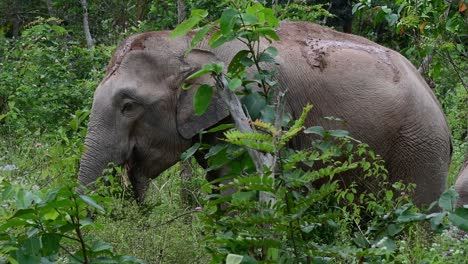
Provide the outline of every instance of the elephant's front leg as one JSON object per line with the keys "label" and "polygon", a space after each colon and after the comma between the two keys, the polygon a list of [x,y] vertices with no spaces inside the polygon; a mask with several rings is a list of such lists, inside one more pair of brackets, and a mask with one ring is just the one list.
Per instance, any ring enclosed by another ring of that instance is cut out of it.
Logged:
{"label": "elephant's front leg", "polygon": [[136,200],[139,204],[143,203],[145,198],[145,194],[148,188],[150,183],[150,179],[146,177],[137,176],[132,174],[129,174],[129,178],[132,185],[133,193],[134,191],[134,196]]}

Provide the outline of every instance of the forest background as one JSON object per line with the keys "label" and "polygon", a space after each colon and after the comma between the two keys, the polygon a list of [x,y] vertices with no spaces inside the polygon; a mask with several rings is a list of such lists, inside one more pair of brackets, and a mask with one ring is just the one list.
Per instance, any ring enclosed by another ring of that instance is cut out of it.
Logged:
{"label": "forest background", "polygon": [[[0,135],[0,176],[1,190],[0,225],[1,239],[0,261],[31,263],[38,259],[66,263],[67,251],[80,252],[80,247],[62,240],[56,243],[53,237],[36,240],[34,230],[26,224],[4,226],[20,211],[26,215],[37,209],[34,204],[40,204],[33,194],[63,188],[66,184],[75,182],[94,91],[104,74],[108,62],[118,43],[131,34],[147,31],[173,29],[195,9],[206,9],[209,14],[208,19],[217,19],[225,7],[220,1],[204,0],[169,1],[151,0],[111,0],[107,1],[65,0],[1,0],[0,5]],[[324,1],[272,0],[263,4],[274,10],[281,20],[309,21],[333,27],[337,30],[360,35],[400,52],[417,67],[435,93],[441,104],[452,132],[454,150],[448,185],[453,185],[464,158],[467,147],[468,93],[467,33],[467,0],[398,0]],[[81,234],[77,228],[78,241],[90,240],[89,251],[110,256],[124,263],[127,259],[119,254],[131,255],[150,263],[206,263],[210,259],[203,233],[205,223],[199,213],[203,203],[203,170],[195,164],[190,162],[176,165],[153,182],[145,206],[138,206],[131,198],[129,189],[119,184],[121,171],[109,171],[109,179],[117,181],[106,192],[111,199],[95,201],[85,198],[82,207],[86,205],[107,211],[96,218],[95,223]],[[440,235],[429,234],[425,228],[415,225],[400,235],[391,253],[387,253],[386,260],[399,263],[463,263],[466,255],[467,240],[452,238],[447,232]],[[43,211],[52,222],[60,218]],[[42,247],[48,243],[54,246],[47,250]],[[14,234],[5,232],[16,227]],[[129,256],[128,261],[138,261]],[[336,233],[346,232],[337,228]],[[347,263],[352,261],[340,256]],[[350,253],[356,262],[356,256]]]}

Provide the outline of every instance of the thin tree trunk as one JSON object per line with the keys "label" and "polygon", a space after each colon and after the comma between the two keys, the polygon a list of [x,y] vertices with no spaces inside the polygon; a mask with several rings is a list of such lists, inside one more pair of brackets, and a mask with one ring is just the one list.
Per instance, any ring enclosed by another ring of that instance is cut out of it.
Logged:
{"label": "thin tree trunk", "polygon": [[182,23],[185,20],[187,16],[186,6],[184,0],[177,0],[178,19],[178,24]]}
{"label": "thin tree trunk", "polygon": [[21,16],[20,18],[21,11],[21,7],[18,1],[12,1],[14,2],[13,7],[14,12],[13,13],[13,23],[12,34],[14,38],[18,38],[19,36],[20,29],[21,25]]}
{"label": "thin tree trunk", "polygon": [[79,0],[83,9],[83,27],[86,40],[88,48],[91,49],[94,45],[94,41],[91,35],[89,26],[88,11],[87,1],[85,0]]}
{"label": "thin tree trunk", "polygon": [[423,59],[418,69],[418,72],[424,77],[429,69],[430,65],[431,64],[433,59],[433,55],[432,52],[428,54],[423,58]]}
{"label": "thin tree trunk", "polygon": [[55,17],[55,13],[53,8],[52,1],[50,0],[44,0],[45,3],[47,7],[49,17]]}
{"label": "thin tree trunk", "polygon": [[[190,163],[190,160],[186,161],[183,161],[181,164],[182,167],[180,175],[181,177],[181,190],[180,192],[183,205],[192,207],[194,204],[191,189],[189,185],[190,179],[194,178],[193,177],[193,170]],[[186,6],[184,0],[177,0],[178,24],[182,23],[187,17]]]}

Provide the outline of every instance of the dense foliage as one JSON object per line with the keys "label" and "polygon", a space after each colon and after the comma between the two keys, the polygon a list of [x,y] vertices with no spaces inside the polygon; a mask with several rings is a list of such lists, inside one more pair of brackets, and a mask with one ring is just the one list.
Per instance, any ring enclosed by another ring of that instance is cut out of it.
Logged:
{"label": "dense foliage", "polygon": [[[452,207],[456,195],[451,188],[436,203],[445,210],[439,214],[427,215],[417,210],[401,193],[410,191],[412,186],[382,185],[379,192],[359,195],[355,188],[341,190],[333,180],[308,196],[303,184],[317,178],[330,176],[336,171],[362,167],[371,174],[385,178],[380,161],[370,158],[372,152],[363,146],[349,148],[350,139],[344,131],[325,131],[317,127],[304,130],[299,120],[293,121],[280,133],[269,125],[275,112],[270,100],[252,93],[245,94],[243,104],[262,99],[266,110],[256,112],[261,121],[256,124],[265,133],[254,136],[232,132],[227,134],[230,145],[226,144],[208,152],[210,166],[220,166],[220,160],[232,162],[243,174],[229,185],[215,185],[204,180],[204,171],[192,163],[193,176],[187,183],[179,178],[180,169],[177,165],[155,181],[145,205],[137,206],[129,194],[124,170],[111,168],[105,177],[107,184],[97,191],[111,198],[105,200],[94,194],[80,196],[73,192],[93,93],[103,75],[115,45],[129,34],[149,30],[172,29],[186,17],[180,9],[199,17],[188,23],[192,26],[219,18],[227,20],[236,15],[227,8],[230,1],[195,0],[179,1],[142,0],[120,1],[88,1],[87,7],[89,29],[94,42],[93,48],[87,48],[84,30],[83,1],[60,0],[26,1],[4,0],[0,5],[0,184],[0,262],[21,263],[57,262],[100,263],[139,263],[138,257],[149,263],[208,263],[211,256],[213,262],[252,263],[256,260],[275,262],[292,260],[321,261],[333,260],[342,263],[381,262],[411,263],[425,261],[429,263],[465,262],[467,240],[454,238],[445,231],[440,235],[431,234],[413,221],[429,219],[432,229],[442,232],[451,223],[466,225],[466,213]],[[274,13],[282,19],[301,20],[327,24],[339,30],[350,30],[401,52],[418,67],[440,101],[452,130],[455,154],[448,185],[454,182],[466,149],[468,105],[467,86],[467,1],[423,0],[373,0],[345,1],[265,1],[265,27],[275,27]],[[268,184],[258,184],[259,176],[242,147],[254,145],[263,152],[283,153],[281,174]],[[321,138],[309,152],[293,152],[279,145],[277,136],[307,132],[317,134]],[[227,76],[230,89],[240,91],[241,84],[249,82],[243,74],[244,66],[255,65],[256,61],[273,62],[277,51],[270,49],[262,54],[244,53],[245,58],[251,61]],[[297,161],[318,158],[331,166],[316,174],[296,169]],[[273,74],[263,72],[254,81],[262,85],[266,96],[275,86]],[[196,110],[201,113],[209,102],[210,87],[198,91]],[[238,190],[231,195],[219,196],[215,192],[234,186]],[[275,197],[275,203],[256,203],[258,196]],[[258,37],[276,38],[273,30],[260,30]],[[348,163],[336,163],[335,156],[338,151],[347,158]],[[189,160],[189,154],[209,146],[195,145],[184,158]],[[205,68],[205,73],[222,72],[215,66]],[[85,208],[99,212],[92,220]],[[230,24],[226,31],[232,33],[240,28]],[[189,200],[179,189],[189,190]],[[217,40],[219,45],[230,39]],[[231,204],[226,209],[218,204]]]}

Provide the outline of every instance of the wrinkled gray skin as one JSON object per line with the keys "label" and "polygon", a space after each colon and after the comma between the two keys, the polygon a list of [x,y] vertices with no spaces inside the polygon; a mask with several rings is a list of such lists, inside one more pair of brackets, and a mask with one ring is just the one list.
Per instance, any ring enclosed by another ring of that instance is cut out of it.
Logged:
{"label": "wrinkled gray skin", "polygon": [[459,174],[455,184],[455,189],[458,193],[460,197],[458,201],[457,202],[457,207],[461,207],[464,205],[468,205],[468,151],[464,162],[462,166]]}
{"label": "wrinkled gray skin", "polygon": [[[282,88],[287,89],[287,109],[297,119],[306,103],[312,103],[314,107],[306,122],[306,126],[321,125],[329,129],[338,127],[322,118],[332,116],[344,119],[346,123],[340,127],[347,129],[353,137],[367,143],[385,159],[391,181],[402,180],[417,183],[415,199],[418,204],[428,204],[437,199],[444,189],[451,156],[450,133],[443,114],[434,95],[413,66],[400,54],[360,37],[336,32],[327,28],[307,23],[283,22],[278,32],[281,41],[274,43],[280,54],[277,78]],[[182,152],[190,147],[198,138],[197,132],[221,122],[228,114],[216,97],[206,113],[200,117],[194,116],[192,102],[195,89],[187,91],[181,89],[184,79],[207,62],[222,61],[226,64],[244,46],[236,41],[214,50],[209,50],[204,42],[185,58],[184,54],[191,37],[173,39],[168,37],[169,32],[151,32],[133,36],[126,40],[115,53],[105,78],[100,84],[95,93],[88,133],[86,140],[87,151],[83,154],[79,175],[79,183],[86,185],[94,182],[109,162],[127,165],[131,181],[138,199],[142,200],[150,180],[178,161]],[[302,136],[293,142],[293,147],[299,148],[307,146],[310,138]],[[206,77],[193,81],[194,85],[211,81]]]}

